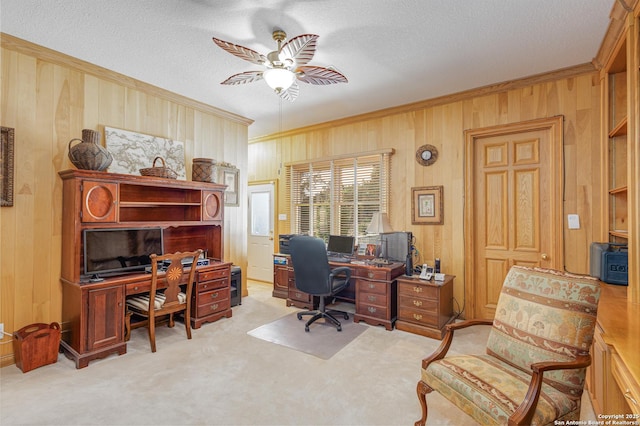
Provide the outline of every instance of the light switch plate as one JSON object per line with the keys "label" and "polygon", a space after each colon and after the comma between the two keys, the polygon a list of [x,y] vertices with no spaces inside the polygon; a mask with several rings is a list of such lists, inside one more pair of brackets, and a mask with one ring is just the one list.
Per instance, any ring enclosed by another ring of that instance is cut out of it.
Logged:
{"label": "light switch plate", "polygon": [[283,221],[287,220],[287,214],[285,213],[281,213],[278,215],[278,219],[281,221]]}
{"label": "light switch plate", "polygon": [[579,216],[576,214],[568,214],[568,228],[571,229],[580,229],[580,225]]}

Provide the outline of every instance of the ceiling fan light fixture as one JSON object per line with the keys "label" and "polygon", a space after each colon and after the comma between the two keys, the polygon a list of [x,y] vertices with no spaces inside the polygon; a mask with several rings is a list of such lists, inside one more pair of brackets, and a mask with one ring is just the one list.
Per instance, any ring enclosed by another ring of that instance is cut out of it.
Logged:
{"label": "ceiling fan light fixture", "polygon": [[277,93],[278,93],[288,90],[294,82],[296,78],[295,74],[291,71],[287,69],[283,68],[269,68],[263,72],[263,77],[267,84]]}

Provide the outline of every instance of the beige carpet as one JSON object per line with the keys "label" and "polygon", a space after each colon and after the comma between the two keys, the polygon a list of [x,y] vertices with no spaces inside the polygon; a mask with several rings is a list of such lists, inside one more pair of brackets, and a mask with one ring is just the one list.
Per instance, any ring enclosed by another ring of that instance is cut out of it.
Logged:
{"label": "beige carpet", "polygon": [[[193,340],[187,340],[182,327],[157,329],[157,353],[151,353],[145,329],[135,329],[125,354],[91,362],[87,368],[76,370],[73,362],[60,355],[57,363],[24,373],[13,365],[0,369],[0,425],[355,425],[412,425],[421,413],[414,389],[420,377],[420,360],[437,348],[439,341],[397,330],[389,331],[379,326],[360,325],[367,330],[329,359],[325,360],[250,336],[247,332],[298,310],[285,305],[284,300],[271,297],[272,285],[249,283],[249,294],[241,305],[233,308],[233,316],[193,330]],[[429,425],[473,425],[473,421],[436,393],[429,395]],[[488,334],[481,329],[464,333],[452,346],[452,352],[482,351]],[[584,405],[582,420],[595,419],[589,405]]]}
{"label": "beige carpet", "polygon": [[310,317],[306,315],[299,321],[296,314],[292,313],[248,332],[251,336],[309,354],[327,360],[337,353],[365,331],[367,327],[358,323],[354,323],[352,314],[347,321],[341,316],[335,316],[342,324],[342,331],[338,332],[332,324],[321,319],[314,322],[310,327],[310,331],[306,332],[304,326]]}

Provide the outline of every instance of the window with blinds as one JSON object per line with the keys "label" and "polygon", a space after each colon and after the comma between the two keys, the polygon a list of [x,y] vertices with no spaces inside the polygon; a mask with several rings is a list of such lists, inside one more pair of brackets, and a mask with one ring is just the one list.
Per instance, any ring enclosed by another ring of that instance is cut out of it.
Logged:
{"label": "window with blinds", "polygon": [[363,237],[374,212],[387,212],[390,175],[390,151],[385,153],[291,164],[286,166],[286,191],[288,200],[291,233],[313,235],[327,240],[330,234],[356,236],[356,242]]}

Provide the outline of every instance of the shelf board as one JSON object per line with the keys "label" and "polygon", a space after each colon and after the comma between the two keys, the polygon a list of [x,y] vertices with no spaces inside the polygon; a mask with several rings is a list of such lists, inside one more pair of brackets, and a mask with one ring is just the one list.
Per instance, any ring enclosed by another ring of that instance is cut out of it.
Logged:
{"label": "shelf board", "polygon": [[612,138],[625,135],[627,134],[627,118],[626,116],[621,119],[621,120],[609,133],[609,137]]}
{"label": "shelf board", "polygon": [[626,193],[627,191],[627,185],[626,185],[618,187],[614,188],[613,188],[609,190],[609,194],[613,195],[618,194]]}
{"label": "shelf board", "polygon": [[613,231],[609,231],[609,235],[612,236],[628,239],[628,231],[616,230],[611,230]]}
{"label": "shelf board", "polygon": [[122,202],[121,200],[120,205],[121,208],[141,208],[171,206],[199,206],[202,204],[199,202],[190,203],[186,202]]}

